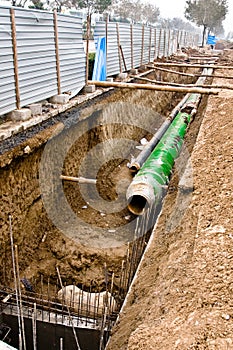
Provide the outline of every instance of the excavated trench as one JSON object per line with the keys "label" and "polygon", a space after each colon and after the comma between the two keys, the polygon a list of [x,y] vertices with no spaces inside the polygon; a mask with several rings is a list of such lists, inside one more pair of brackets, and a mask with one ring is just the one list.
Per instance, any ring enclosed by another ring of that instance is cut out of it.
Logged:
{"label": "excavated trench", "polygon": [[[41,125],[24,132],[2,143],[0,160],[1,164],[0,175],[1,200],[2,204],[0,244],[0,274],[2,288],[9,287],[14,288],[10,238],[9,217],[12,216],[12,227],[14,242],[18,247],[20,276],[30,281],[34,292],[56,296],[59,284],[56,266],[58,266],[64,285],[74,284],[86,290],[103,291],[112,283],[113,294],[117,294],[122,282],[122,261],[126,259],[129,244],[133,241],[136,223],[136,217],[128,211],[125,196],[126,189],[133,177],[126,164],[139,153],[140,140],[151,137],[171,111],[184,95],[179,94],[139,90],[119,90],[109,92],[83,106],[71,110]],[[186,148],[191,153],[201,122],[207,98],[203,96],[198,113],[189,130],[186,139]],[[73,182],[60,180],[60,174],[76,177],[80,176],[97,180],[96,184],[80,184]],[[181,78],[164,72],[161,79],[181,82]],[[176,171],[168,191],[176,193],[177,187]],[[193,78],[182,78],[182,82],[191,83]],[[156,73],[150,73],[149,78],[154,79]]]}

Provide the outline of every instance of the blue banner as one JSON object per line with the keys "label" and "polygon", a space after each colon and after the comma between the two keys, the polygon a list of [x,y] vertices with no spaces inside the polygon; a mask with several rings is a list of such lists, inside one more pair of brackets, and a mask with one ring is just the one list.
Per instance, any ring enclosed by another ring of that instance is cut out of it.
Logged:
{"label": "blue banner", "polygon": [[102,37],[98,38],[96,53],[95,58],[94,67],[93,71],[92,80],[101,81],[105,81],[106,79],[106,39],[105,37]]}

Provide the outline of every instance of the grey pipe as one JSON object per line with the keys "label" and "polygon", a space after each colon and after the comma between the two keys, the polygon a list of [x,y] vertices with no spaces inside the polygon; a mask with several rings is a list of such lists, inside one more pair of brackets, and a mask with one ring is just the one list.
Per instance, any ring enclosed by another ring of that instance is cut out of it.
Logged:
{"label": "grey pipe", "polygon": [[[187,101],[190,97],[192,93],[187,93],[184,97],[172,111],[169,115],[169,116],[163,123],[158,130],[140,153],[137,158],[132,161],[129,166],[128,166],[131,171],[135,173],[139,170],[147,158],[148,158],[152,151],[161,139],[178,113],[181,111],[185,110],[185,106],[187,108],[192,107],[191,103],[186,106],[185,105]],[[212,74],[213,70],[214,69],[209,69],[205,68],[202,73],[203,75],[208,74]],[[202,76],[197,80],[197,84],[201,84],[206,80],[206,76]],[[197,94],[200,95],[199,101],[201,97],[201,94]]]}

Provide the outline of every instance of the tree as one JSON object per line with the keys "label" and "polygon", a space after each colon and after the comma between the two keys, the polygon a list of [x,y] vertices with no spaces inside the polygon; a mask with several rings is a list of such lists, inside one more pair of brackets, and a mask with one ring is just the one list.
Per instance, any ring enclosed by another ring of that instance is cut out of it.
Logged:
{"label": "tree", "polygon": [[114,12],[115,16],[120,16],[118,17],[125,19],[123,20],[130,19],[132,22],[137,23],[141,23],[150,24],[154,23],[158,20],[159,14],[159,10],[156,6],[149,3],[145,3],[141,0],[121,0],[119,1],[115,1],[112,7],[112,9]]}
{"label": "tree", "polygon": [[102,13],[111,5],[112,1],[113,0],[72,0],[72,3],[74,7],[87,10],[87,17],[91,16],[91,14],[96,13]]}
{"label": "tree", "polygon": [[151,24],[155,23],[158,19],[160,13],[159,8],[154,5],[150,4],[151,3],[147,3],[143,6],[142,11],[143,22],[147,24]]}
{"label": "tree", "polygon": [[185,17],[189,20],[195,23],[199,26],[203,26],[202,45],[203,47],[205,39],[206,31],[209,30],[209,32],[215,28],[216,24],[220,25],[225,18],[228,10],[227,0],[186,0]]}

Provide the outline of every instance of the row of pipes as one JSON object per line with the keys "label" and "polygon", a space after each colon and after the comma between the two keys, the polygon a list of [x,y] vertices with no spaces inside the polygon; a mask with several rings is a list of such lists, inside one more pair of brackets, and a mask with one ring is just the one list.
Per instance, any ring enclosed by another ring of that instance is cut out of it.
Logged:
{"label": "row of pipes", "polygon": [[[129,210],[136,215],[141,215],[148,206],[156,205],[161,201],[164,191],[169,181],[173,166],[176,159],[179,155],[182,147],[187,129],[193,118],[197,110],[201,97],[201,93],[188,93],[173,110],[161,126],[134,161],[129,165],[130,170],[136,174],[128,188],[126,195]],[[205,68],[202,73],[202,76],[197,80],[196,85],[203,84],[209,75],[213,72],[213,68]]]}

